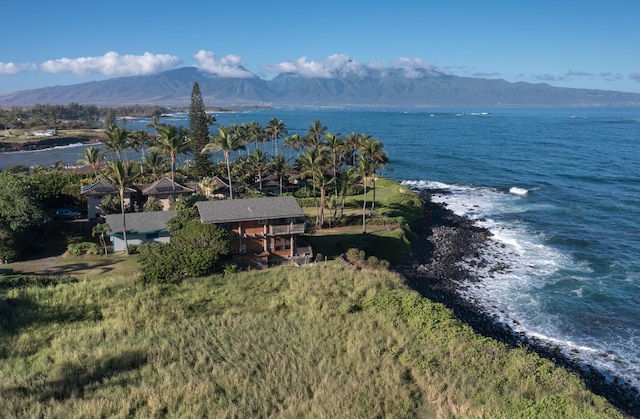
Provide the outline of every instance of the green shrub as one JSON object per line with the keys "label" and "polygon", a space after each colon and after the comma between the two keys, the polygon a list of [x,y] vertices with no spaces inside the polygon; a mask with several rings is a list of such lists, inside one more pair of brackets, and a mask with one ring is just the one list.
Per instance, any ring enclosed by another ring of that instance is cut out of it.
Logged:
{"label": "green shrub", "polygon": [[356,264],[360,263],[364,261],[366,256],[364,251],[360,249],[354,248],[350,248],[346,251],[345,256],[345,258],[350,262]]}
{"label": "green shrub", "polygon": [[318,203],[318,198],[315,198],[311,197],[309,198],[296,198],[296,200],[301,207],[305,208],[315,208]]}
{"label": "green shrub", "polygon": [[236,264],[232,263],[230,264],[225,264],[223,267],[223,272],[225,275],[230,274],[234,274],[240,272],[240,268]]}
{"label": "green shrub", "polygon": [[79,256],[87,254],[90,255],[98,255],[102,253],[101,249],[96,243],[90,242],[81,242],[77,243],[72,243],[68,245],[67,250],[68,253],[73,256]]}
{"label": "green shrub", "polygon": [[389,268],[389,262],[385,260],[380,259],[373,255],[367,258],[365,251],[360,249],[354,248],[349,248],[345,254],[345,259],[349,262],[361,268],[376,269],[384,270]]}
{"label": "green shrub", "polygon": [[367,266],[372,269],[386,269],[390,266],[388,261],[378,259],[376,256],[371,256],[367,259],[366,264]]}
{"label": "green shrub", "polygon": [[161,283],[180,282],[184,277],[184,272],[181,268],[181,264],[179,260],[179,256],[172,245],[169,243],[150,243],[139,246],[140,254],[138,260],[141,273],[140,280],[145,283]]}
{"label": "green shrub", "polygon": [[179,282],[188,277],[200,277],[214,271],[222,256],[229,254],[230,248],[227,231],[215,225],[202,224],[197,218],[185,222],[182,228],[174,233],[170,243],[154,243],[140,246],[140,256],[138,260],[141,272],[141,280],[146,283],[156,283]]}
{"label": "green shrub", "polygon": [[143,208],[145,212],[163,211],[163,205],[161,201],[156,197],[154,196],[150,196],[145,204]]}

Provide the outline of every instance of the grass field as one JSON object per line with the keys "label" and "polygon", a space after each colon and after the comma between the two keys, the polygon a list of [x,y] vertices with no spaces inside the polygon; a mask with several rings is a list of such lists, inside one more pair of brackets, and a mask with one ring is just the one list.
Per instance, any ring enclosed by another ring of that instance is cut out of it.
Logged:
{"label": "grass field", "polygon": [[590,393],[576,377],[533,354],[475,335],[470,328],[457,321],[449,310],[406,288],[399,277],[387,271],[360,271],[336,261],[299,267],[285,266],[272,269],[194,279],[175,286],[143,285],[134,280],[135,257],[110,256],[110,271],[87,260],[87,268],[76,280],[7,286],[10,276],[0,277],[0,292],[7,297],[1,306],[0,385],[3,417],[438,417],[616,417],[620,415],[605,400]]}

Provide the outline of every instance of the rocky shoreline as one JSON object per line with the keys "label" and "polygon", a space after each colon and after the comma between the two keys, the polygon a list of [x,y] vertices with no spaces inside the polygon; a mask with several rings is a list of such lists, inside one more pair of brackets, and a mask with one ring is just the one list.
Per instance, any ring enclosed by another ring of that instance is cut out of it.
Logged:
{"label": "rocky shoreline", "polygon": [[0,153],[41,150],[57,147],[67,146],[80,143],[84,144],[95,143],[95,139],[84,137],[51,137],[49,138],[41,139],[23,142],[0,142]]}
{"label": "rocky shoreline", "polygon": [[[578,374],[584,381],[590,390],[608,399],[612,404],[625,413],[636,417],[640,416],[640,393],[614,378],[608,377],[596,370],[586,366],[578,360],[564,354],[559,348],[526,336],[517,332],[509,325],[499,321],[480,305],[463,297],[460,292],[470,281],[477,281],[475,274],[466,268],[459,262],[471,260],[484,265],[488,262],[482,258],[480,251],[486,241],[490,239],[491,233],[487,230],[476,226],[472,220],[456,215],[441,204],[433,203],[431,199],[432,194],[444,192],[439,190],[420,190],[419,193],[425,204],[425,218],[411,226],[415,235],[410,256],[404,263],[394,268],[406,278],[407,284],[427,298],[445,305],[451,309],[460,320],[468,324],[478,333],[498,340],[512,346],[524,346],[563,367]],[[509,268],[501,264],[490,269],[498,270]]]}

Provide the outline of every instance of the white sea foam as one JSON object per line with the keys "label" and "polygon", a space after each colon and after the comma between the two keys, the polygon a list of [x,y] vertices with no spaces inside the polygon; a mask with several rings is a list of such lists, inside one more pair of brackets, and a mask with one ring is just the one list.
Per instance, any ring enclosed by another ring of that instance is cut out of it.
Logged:
{"label": "white sea foam", "polygon": [[12,155],[16,153],[34,153],[47,152],[53,149],[57,150],[60,149],[67,149],[91,145],[86,143],[75,143],[62,146],[57,146],[38,149],[28,150],[23,150],[12,152],[4,152],[0,153],[0,155]]}
{"label": "white sea foam", "polygon": [[528,194],[529,192],[529,190],[524,188],[516,187],[512,187],[509,189],[509,193],[523,196]]}
{"label": "white sea foam", "polygon": [[583,299],[583,287],[592,272],[591,268],[559,250],[547,244],[545,235],[534,231],[525,223],[519,219],[518,214],[533,209],[537,203],[530,208],[528,199],[523,199],[524,193],[515,193],[511,187],[508,191],[485,187],[475,187],[463,185],[452,185],[435,181],[412,181],[403,184],[416,189],[430,189],[444,192],[431,195],[433,202],[442,203],[454,213],[471,218],[478,226],[488,229],[492,235],[485,244],[478,259],[463,261],[461,266],[475,275],[478,281],[469,283],[459,292],[465,297],[482,305],[499,321],[510,326],[515,332],[522,333],[531,338],[558,347],[568,356],[612,376],[620,377],[630,385],[640,389],[640,365],[628,361],[638,357],[635,346],[640,343],[640,335],[631,341],[602,342],[590,334],[579,332],[584,328],[590,328],[590,324],[568,324],[547,308],[549,289],[561,281],[576,281],[576,286],[565,291],[573,298]]}

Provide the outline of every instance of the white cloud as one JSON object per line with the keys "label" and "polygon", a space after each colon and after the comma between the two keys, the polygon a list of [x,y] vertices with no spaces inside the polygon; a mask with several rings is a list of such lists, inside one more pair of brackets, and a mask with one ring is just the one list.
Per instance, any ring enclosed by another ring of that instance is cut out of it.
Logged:
{"label": "white cloud", "polygon": [[294,61],[287,61],[265,67],[265,71],[269,73],[295,73],[305,77],[315,77],[322,78],[343,77],[349,75],[365,75],[368,69],[383,71],[390,69],[401,69],[406,77],[420,77],[426,74],[437,75],[441,72],[434,64],[419,59],[401,58],[391,61],[387,67],[380,62],[374,60],[364,64],[357,61],[344,54],[336,54],[328,57],[322,61],[310,61],[304,56]]}
{"label": "white cloud", "polygon": [[287,61],[272,65],[267,66],[264,70],[270,73],[295,73],[307,77],[327,78],[345,76],[352,74],[361,75],[365,74],[365,66],[346,55],[342,54],[335,54],[328,57],[323,61],[309,61],[304,56],[294,61]]}
{"label": "white cloud", "polygon": [[14,75],[23,72],[36,69],[35,64],[25,63],[19,63],[17,64],[12,62],[8,63],[0,62],[0,75]]}
{"label": "white cloud", "polygon": [[426,72],[435,74],[437,71],[435,64],[427,62],[417,58],[413,59],[402,57],[401,58],[394,60],[390,62],[391,67],[403,69],[406,77],[413,78],[422,76]]}
{"label": "white cloud", "polygon": [[201,70],[218,75],[218,76],[236,78],[242,78],[255,77],[252,73],[239,67],[243,65],[243,61],[241,57],[235,55],[219,56],[215,55],[213,52],[201,50],[193,56],[198,62],[198,66]]}
{"label": "white cloud", "polygon": [[143,75],[156,73],[174,68],[182,62],[178,57],[166,54],[153,54],[146,52],[142,55],[120,55],[115,52],[107,52],[105,55],[97,57],[83,57],[72,59],[64,58],[46,61],[39,66],[43,71],[53,73],[63,73],[67,72],[75,74],[79,76],[85,76],[90,74],[115,75]]}
{"label": "white cloud", "polygon": [[369,69],[376,70],[383,70],[384,68],[384,64],[381,62],[376,60],[372,60],[365,64],[365,67]]}

